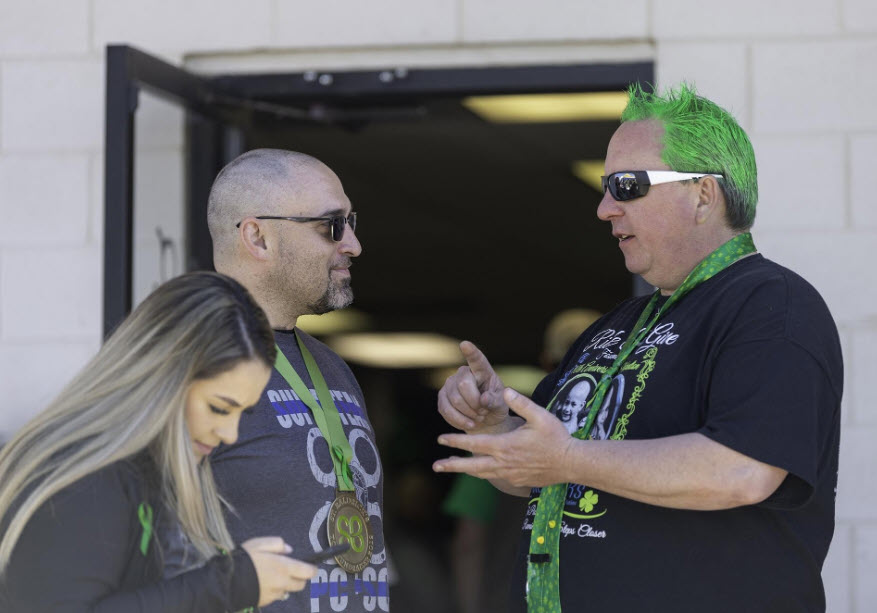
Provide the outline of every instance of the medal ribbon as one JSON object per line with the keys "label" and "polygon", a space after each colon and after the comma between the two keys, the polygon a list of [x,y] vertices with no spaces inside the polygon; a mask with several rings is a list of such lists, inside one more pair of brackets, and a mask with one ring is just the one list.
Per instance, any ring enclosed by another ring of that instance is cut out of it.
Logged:
{"label": "medal ribbon", "polygon": [[338,411],[324,378],[312,355],[295,331],[295,336],[307,370],[314,385],[319,402],[315,399],[278,345],[275,368],[284,378],[293,390],[311,411],[319,429],[329,445],[334,468],[337,479],[337,490],[353,492],[354,488],[350,467],[353,451],[343,429]]}
{"label": "medal ribbon", "polygon": [[[528,613],[561,613],[559,585],[559,541],[563,516],[563,508],[568,487],[567,483],[545,486],[541,491],[532,529],[527,566],[527,591]],[[578,439],[587,439],[595,418],[613,379],[629,356],[665,313],[695,287],[704,282],[743,257],[756,252],[750,233],[743,233],[726,242],[698,264],[655,314],[651,317],[661,292],[655,292],[622,346],[616,359],[600,380],[588,405],[589,411],[585,425],[572,435]]]}

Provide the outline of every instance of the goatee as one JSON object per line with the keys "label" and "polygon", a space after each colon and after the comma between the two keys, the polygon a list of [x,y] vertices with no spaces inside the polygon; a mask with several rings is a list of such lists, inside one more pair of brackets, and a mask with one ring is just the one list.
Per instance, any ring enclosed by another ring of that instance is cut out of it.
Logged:
{"label": "goatee", "polygon": [[353,292],[351,286],[350,280],[348,277],[337,284],[330,282],[323,296],[312,305],[310,309],[310,313],[318,315],[347,307],[353,302]]}

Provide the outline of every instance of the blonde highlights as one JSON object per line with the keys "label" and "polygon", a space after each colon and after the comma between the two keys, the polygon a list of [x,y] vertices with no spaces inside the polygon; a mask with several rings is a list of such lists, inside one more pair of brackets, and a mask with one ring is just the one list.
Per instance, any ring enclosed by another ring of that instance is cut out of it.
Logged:
{"label": "blonde highlights", "polygon": [[217,376],[245,360],[256,359],[272,367],[275,353],[273,334],[264,313],[239,283],[218,273],[200,272],[180,276],[159,287],[132,312],[97,353],[44,411],[26,424],[0,452],[0,520],[6,527],[0,539],[0,574],[5,569],[24,527],[39,507],[67,486],[113,463],[146,452],[157,469],[161,499],[176,516],[185,534],[204,558],[214,555],[218,548],[231,549],[233,545],[223,519],[222,509],[208,462],[199,464],[193,452],[184,414],[187,391],[193,381]]}

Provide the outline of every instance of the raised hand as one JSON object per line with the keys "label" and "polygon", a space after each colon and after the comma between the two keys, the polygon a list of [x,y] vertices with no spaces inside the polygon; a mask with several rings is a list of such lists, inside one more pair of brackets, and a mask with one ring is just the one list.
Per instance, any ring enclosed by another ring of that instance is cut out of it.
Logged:
{"label": "raised hand", "polygon": [[473,453],[475,457],[461,457],[453,456],[436,462],[432,465],[436,472],[463,472],[479,478],[502,481],[516,487],[540,487],[569,481],[569,470],[572,464],[570,454],[574,453],[578,441],[570,436],[563,424],[553,415],[521,394],[508,387],[504,393],[504,403],[525,420],[523,425],[512,431],[500,434],[442,434],[438,440],[440,444]]}
{"label": "raised hand", "polygon": [[279,600],[285,600],[290,592],[303,590],[307,581],[315,576],[317,570],[315,566],[292,558],[287,555],[293,550],[281,537],[261,537],[251,539],[243,543],[242,547],[250,556],[256,570],[259,583],[259,599],[258,606],[265,606]]}
{"label": "raised hand", "polygon": [[485,355],[471,342],[463,341],[459,347],[468,365],[461,366],[455,374],[448,378],[438,394],[438,410],[447,423],[454,427],[471,433],[478,432],[494,432],[506,422],[508,418],[508,406],[504,400],[502,394],[504,387]]}

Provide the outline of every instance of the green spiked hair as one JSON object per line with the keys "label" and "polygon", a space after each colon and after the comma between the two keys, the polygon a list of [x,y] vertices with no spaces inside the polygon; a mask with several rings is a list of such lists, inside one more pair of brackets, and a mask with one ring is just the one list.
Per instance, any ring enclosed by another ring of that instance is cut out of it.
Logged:
{"label": "green spiked hair", "polygon": [[727,220],[733,229],[744,231],[749,229],[754,223],[758,193],[756,161],[751,143],[745,132],[728,112],[711,101],[696,94],[694,87],[685,83],[660,95],[644,91],[638,82],[628,89],[628,104],[621,116],[621,121],[654,120],[660,121],[664,128],[662,159],[671,169],[680,172],[699,172],[724,175],[718,180],[727,201]]}

